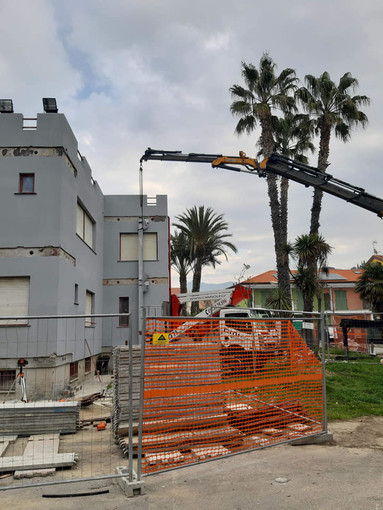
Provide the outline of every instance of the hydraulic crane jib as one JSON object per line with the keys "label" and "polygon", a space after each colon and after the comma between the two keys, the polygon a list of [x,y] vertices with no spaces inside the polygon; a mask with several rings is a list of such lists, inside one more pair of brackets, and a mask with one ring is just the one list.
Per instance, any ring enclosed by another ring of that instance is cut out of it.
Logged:
{"label": "hydraulic crane jib", "polygon": [[141,158],[140,162],[151,160],[192,162],[199,163],[210,163],[213,168],[220,168],[234,171],[254,174],[260,177],[265,177],[270,174],[278,175],[302,184],[307,187],[312,186],[343,200],[375,213],[381,218],[383,217],[383,199],[367,193],[364,189],[338,179],[329,174],[320,171],[316,168],[288,158],[274,152],[270,157],[259,162],[252,158],[247,157],[245,153],[240,151],[238,156],[227,156],[215,154],[191,153],[185,154],[180,151],[172,151],[154,150],[149,147]]}

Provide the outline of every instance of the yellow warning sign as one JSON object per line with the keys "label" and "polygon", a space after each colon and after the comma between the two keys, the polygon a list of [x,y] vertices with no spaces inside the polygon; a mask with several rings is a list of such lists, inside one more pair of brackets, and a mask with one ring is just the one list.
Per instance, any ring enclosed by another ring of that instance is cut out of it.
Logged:
{"label": "yellow warning sign", "polygon": [[153,345],[168,345],[169,343],[169,337],[168,333],[154,333],[153,336]]}

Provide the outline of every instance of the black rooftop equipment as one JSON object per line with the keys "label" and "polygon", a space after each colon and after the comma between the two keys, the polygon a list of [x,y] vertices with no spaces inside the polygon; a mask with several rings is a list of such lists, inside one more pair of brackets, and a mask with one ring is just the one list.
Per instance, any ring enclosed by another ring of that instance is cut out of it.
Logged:
{"label": "black rooftop equipment", "polygon": [[55,98],[44,98],[42,99],[43,103],[43,107],[45,112],[48,113],[58,113],[57,103]]}
{"label": "black rooftop equipment", "polygon": [[0,113],[14,113],[13,107],[13,103],[12,99],[0,99]]}

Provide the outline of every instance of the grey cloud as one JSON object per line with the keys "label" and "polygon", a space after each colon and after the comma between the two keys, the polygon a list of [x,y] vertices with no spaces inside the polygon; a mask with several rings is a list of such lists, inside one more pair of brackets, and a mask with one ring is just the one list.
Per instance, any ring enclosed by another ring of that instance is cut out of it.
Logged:
{"label": "grey cloud", "polygon": [[[68,0],[61,2],[49,0],[1,2],[0,11],[3,19],[17,19],[17,24],[4,25],[1,32],[0,71],[3,94],[14,98],[18,111],[30,116],[41,110],[41,97],[49,94],[57,97],[60,111],[66,114],[80,143],[80,150],[91,164],[94,176],[106,193],[136,193],[138,189],[138,161],[146,147],[193,152],[237,154],[240,149],[253,156],[259,131],[248,137],[233,134],[236,120],[231,116],[229,86],[241,82],[240,63],[242,59],[257,65],[262,53],[268,50],[280,69],[293,67],[301,79],[308,73],[318,75],[327,69],[335,81],[347,70],[359,79],[361,93],[372,97],[372,107],[366,110],[371,122],[366,131],[356,130],[349,144],[332,141],[329,171],[337,177],[362,187],[374,194],[383,194],[382,161],[382,47],[380,42],[383,11],[381,2],[370,0],[365,4],[352,0],[314,0],[270,1],[237,0],[180,2],[176,0],[115,0],[109,3],[102,0]],[[267,193],[264,181],[254,177],[209,169],[208,164],[201,167],[150,162],[145,165],[145,191],[149,194],[168,193],[171,219],[185,207],[204,203],[225,214],[240,252],[208,275],[209,281],[227,281],[240,272],[244,261],[251,265],[251,274],[259,273],[275,266]],[[349,267],[372,254],[372,240],[381,240],[382,222],[369,213],[330,197],[325,197],[321,231],[335,248],[330,263],[339,267]],[[290,238],[307,230],[312,190],[292,184],[290,188]]]}

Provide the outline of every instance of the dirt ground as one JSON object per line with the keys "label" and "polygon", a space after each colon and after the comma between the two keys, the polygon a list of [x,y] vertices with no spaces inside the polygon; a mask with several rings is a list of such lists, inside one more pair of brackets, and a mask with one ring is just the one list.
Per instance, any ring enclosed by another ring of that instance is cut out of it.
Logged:
{"label": "dirt ground", "polygon": [[334,444],[339,447],[354,448],[383,449],[383,417],[362,417],[351,420],[343,421],[332,421],[329,427],[329,431],[333,433],[334,437]]}
{"label": "dirt ground", "polygon": [[[347,421],[334,421],[329,423],[329,431],[333,433],[334,441],[328,444],[299,446],[281,445],[164,473],[144,478],[146,494],[127,499],[114,480],[103,480],[10,490],[0,492],[1,507],[6,509],[9,504],[14,509],[50,509],[58,503],[63,510],[70,509],[121,509],[125,508],[154,510],[167,508],[172,510],[207,509],[211,510],[284,509],[351,509],[383,510],[383,417],[365,417]],[[114,470],[114,466],[127,464],[118,446],[112,441],[109,430],[99,432],[94,428],[88,428],[63,443],[66,451],[80,451],[80,460],[77,468],[56,473],[55,477],[14,480],[10,477],[0,480],[0,487],[51,481],[58,479],[70,479],[109,474]],[[110,491],[104,494],[75,497],[69,497],[75,493],[100,490]],[[58,500],[45,497],[49,495],[66,495]],[[94,450],[95,440],[99,447],[97,455]],[[98,411],[101,415],[106,411],[101,407]]]}

